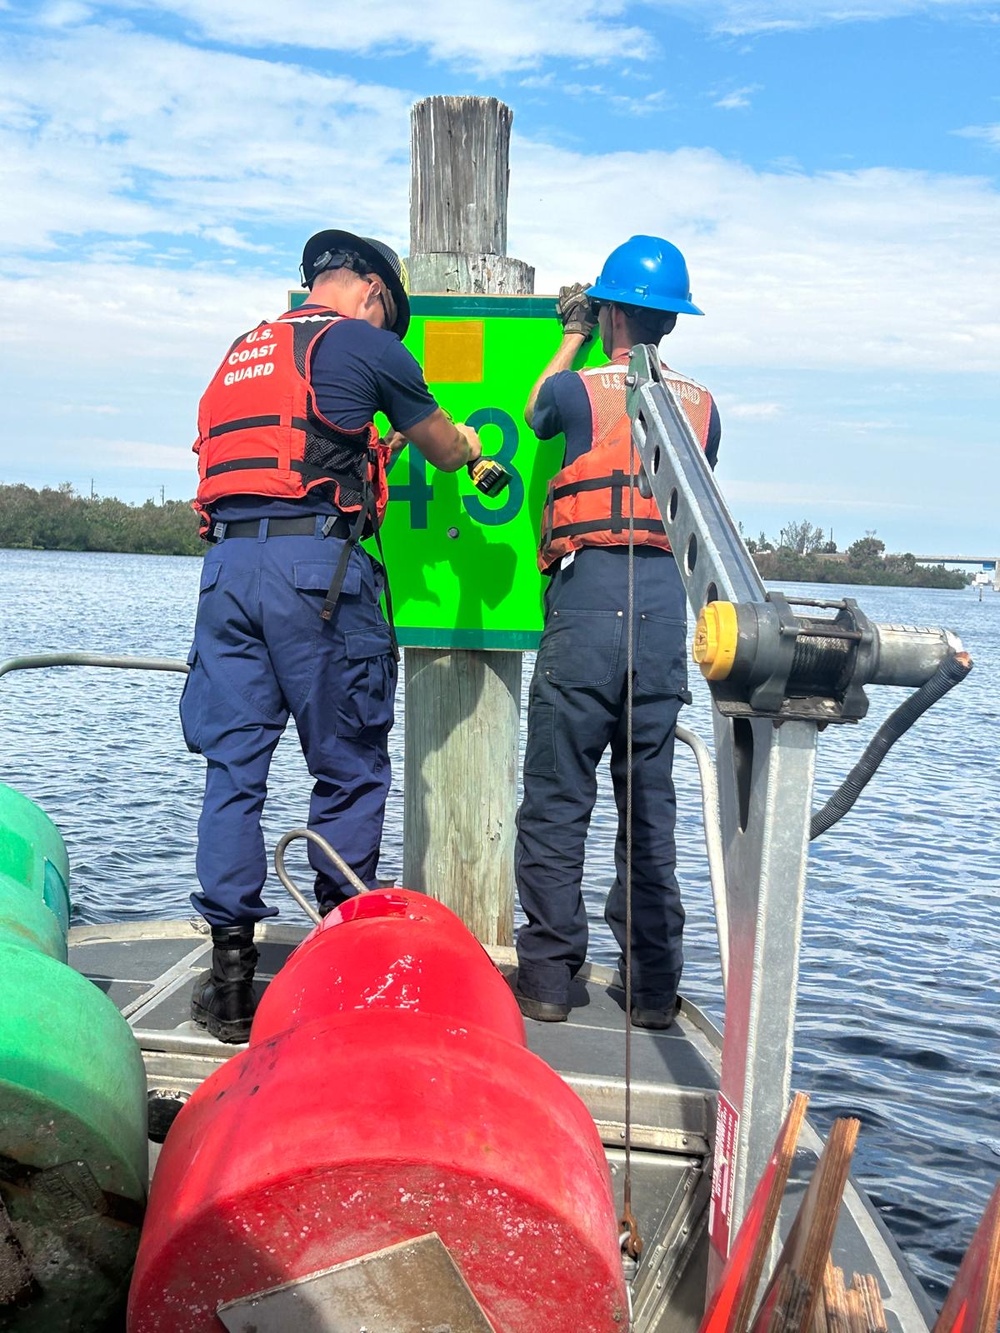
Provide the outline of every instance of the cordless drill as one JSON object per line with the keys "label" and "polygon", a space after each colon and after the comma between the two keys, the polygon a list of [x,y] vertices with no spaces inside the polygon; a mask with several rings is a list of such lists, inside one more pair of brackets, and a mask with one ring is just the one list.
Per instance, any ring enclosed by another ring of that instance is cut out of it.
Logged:
{"label": "cordless drill", "polygon": [[510,474],[496,460],[484,456],[466,465],[472,482],[481,493],[491,497],[498,495],[508,487],[510,480]]}
{"label": "cordless drill", "polygon": [[[472,482],[481,493],[493,497],[503,492],[509,485],[510,475],[497,460],[481,456],[480,458],[467,464],[467,469]],[[391,448],[393,460],[409,442],[400,432],[392,430],[379,443]]]}

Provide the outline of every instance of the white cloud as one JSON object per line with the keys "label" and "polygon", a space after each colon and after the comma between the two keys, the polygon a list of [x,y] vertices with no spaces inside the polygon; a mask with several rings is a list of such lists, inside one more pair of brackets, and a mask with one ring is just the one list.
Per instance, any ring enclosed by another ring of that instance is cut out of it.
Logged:
{"label": "white cloud", "polygon": [[228,226],[205,227],[200,234],[205,238],[216,242],[225,248],[239,250],[254,253],[264,254],[272,251],[272,246],[265,244],[254,244],[234,228]]}
{"label": "white cloud", "polygon": [[[89,28],[19,47],[9,42],[0,58],[0,84],[4,89],[0,152],[5,178],[5,240],[8,248],[31,250],[92,232],[130,238],[158,233],[192,237],[210,234],[220,243],[245,248],[248,221],[255,226],[350,216],[354,225],[373,230],[388,212],[405,226],[409,99],[404,92],[240,55],[199,50],[154,37]],[[367,179],[379,181],[379,190],[358,189],[358,148],[363,142]]]}
{"label": "white cloud", "polygon": [[992,146],[1000,147],[1000,123],[982,126],[970,126],[954,131],[957,136],[984,140]]}
{"label": "white cloud", "polygon": [[650,115],[661,112],[668,106],[670,99],[666,89],[658,89],[640,97],[628,96],[611,93],[606,98],[610,110],[632,117]]}
{"label": "white cloud", "polygon": [[85,22],[91,15],[92,11],[90,6],[71,0],[57,0],[57,2],[43,7],[38,16],[38,21],[42,26],[50,28],[62,28]]}
{"label": "white cloud", "polygon": [[410,0],[382,0],[377,9],[344,0],[326,0],[320,11],[314,0],[284,0],[280,6],[269,0],[134,0],[134,7],[167,10],[185,18],[205,37],[228,45],[294,47],[310,50],[334,50],[371,55],[417,49],[425,50],[432,60],[458,64],[478,75],[531,67],[550,56],[595,63],[649,59],[656,47],[646,29],[620,21],[621,12],[631,7],[622,0],[545,0],[479,0],[474,6],[449,0],[425,0],[417,6]]}
{"label": "white cloud", "polygon": [[[578,100],[599,100],[603,110],[631,117],[652,115],[663,111],[669,103],[669,96],[666,89],[660,88],[640,96],[623,94],[604,84],[589,84],[560,80],[558,86],[560,95]],[[519,86],[530,88],[552,87],[555,81],[549,76],[530,76],[519,81]]]}
{"label": "white cloud", "polygon": [[[21,307],[22,278],[34,269],[10,253],[43,258],[72,320],[82,292],[109,338],[123,336],[122,322],[149,323],[132,302],[147,301],[183,331],[191,317],[174,293],[211,290],[216,309],[259,314],[243,296],[269,285],[279,296],[293,277],[300,243],[315,226],[337,221],[406,248],[409,125],[408,94],[250,57],[187,48],[164,39],[91,29],[0,57],[0,80],[10,112],[0,146],[5,168],[7,276],[0,303]],[[675,337],[704,365],[994,370],[1000,359],[1000,193],[986,180],[880,168],[854,172],[757,171],[707,149],[586,154],[514,136],[511,164],[510,253],[536,265],[538,291],[594,278],[607,252],[635,231],[666,235],[684,249],[705,320],[683,319]],[[206,241],[235,259],[234,275],[208,277]],[[103,281],[134,294],[123,312],[112,310]],[[32,322],[30,303],[12,324],[20,340]],[[379,188],[358,188],[358,144],[364,144],[364,177]]]}
{"label": "white cloud", "polygon": [[760,85],[754,84],[732,90],[712,103],[715,107],[726,110],[737,110],[748,109],[751,105],[751,98],[754,93],[760,90]]}
{"label": "white cloud", "polygon": [[767,421],[774,420],[782,415],[784,410],[781,404],[773,402],[752,402],[748,403],[726,403],[725,408],[726,420]]}
{"label": "white cloud", "polygon": [[[59,293],[59,374],[51,375],[52,331],[42,315],[39,285],[32,272],[0,281],[0,439],[5,440],[5,474],[27,479],[43,470],[60,478],[116,467],[185,469],[193,490],[195,472],[189,448],[195,433],[198,398],[235,334],[285,307],[287,284],[264,276],[196,272],[182,274],[125,263],[64,262],[45,265],[45,290]],[[40,436],[46,440],[42,457],[25,455],[15,442]]]}
{"label": "white cloud", "polygon": [[[510,252],[536,263],[538,290],[554,290],[569,280],[592,281],[609,250],[633,233],[664,235],[678,244],[687,256],[695,301],[706,311],[707,319],[682,319],[671,341],[693,350],[694,364],[800,367],[843,367],[996,373],[1000,350],[1000,194],[987,180],[884,168],[820,174],[759,172],[707,150],[586,155],[517,139],[512,150]],[[588,200],[585,215],[576,206],[581,198]]]}
{"label": "white cloud", "polygon": [[409,0],[383,0],[376,11],[344,0],[326,0],[318,19],[315,0],[285,0],[279,7],[270,0],[132,0],[133,10],[169,11],[188,21],[205,38],[232,46],[268,46],[347,52],[370,55],[425,51],[432,61],[450,63],[479,76],[535,67],[548,58],[599,64],[652,60],[660,48],[649,27],[641,21],[651,10],[667,11],[721,34],[741,36],[926,14],[995,17],[995,0],[723,0],[706,5],[705,0],[613,0],[609,3],[593,0],[481,0],[474,6],[454,0],[427,0],[416,6]]}
{"label": "white cloud", "polygon": [[651,0],[660,7],[701,19],[716,31],[736,36],[769,33],[847,23],[869,22],[918,15],[950,17],[979,17],[989,21],[995,21],[996,0],[844,0],[720,0],[708,7],[700,0]]}
{"label": "white cloud", "polygon": [[[180,377],[203,387],[236,332],[253,326],[265,312],[278,312],[286,306],[288,281],[243,271],[239,276],[198,270],[182,272],[136,264],[62,261],[45,265],[45,289],[59,293],[59,326],[62,351],[59,384],[91,383],[97,371],[119,371],[120,395],[176,392]],[[25,265],[17,275],[0,279],[0,344],[6,371],[18,373],[32,366],[50,343],[51,332],[40,310],[40,289],[34,270]],[[94,401],[85,396],[62,393],[55,383],[44,404],[49,411],[64,403]],[[95,400],[107,402],[106,393]]]}

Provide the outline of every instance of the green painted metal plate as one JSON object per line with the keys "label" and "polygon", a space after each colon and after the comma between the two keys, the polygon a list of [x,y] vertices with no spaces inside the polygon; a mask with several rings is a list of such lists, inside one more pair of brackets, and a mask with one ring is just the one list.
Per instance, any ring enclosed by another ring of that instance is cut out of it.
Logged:
{"label": "green painted metal plate", "polygon": [[[497,458],[512,475],[509,489],[493,500],[478,493],[464,469],[454,475],[436,471],[411,445],[398,457],[390,473],[390,497],[382,533],[399,642],[409,646],[479,649],[534,649],[542,626],[542,577],[537,568],[537,538],[547,484],[562,462],[563,437],[540,443],[523,420],[523,410],[532,386],[559,346],[561,334],[553,297],[424,295],[411,298],[412,321],[405,342],[423,368],[433,396],[455,420],[472,424],[480,433],[485,453]],[[605,358],[593,340],[578,364],[600,364]],[[291,306],[302,304],[306,293],[291,293]]]}

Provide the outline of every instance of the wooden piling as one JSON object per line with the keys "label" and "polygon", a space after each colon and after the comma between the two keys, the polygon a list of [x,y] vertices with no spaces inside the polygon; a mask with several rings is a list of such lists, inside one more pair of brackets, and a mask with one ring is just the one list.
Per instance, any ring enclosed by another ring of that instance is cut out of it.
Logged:
{"label": "wooden piling", "polygon": [[439,96],[425,99],[411,109],[410,277],[414,292],[531,294],[534,283],[534,268],[506,255],[509,139],[513,112],[496,98]]}
{"label": "wooden piling", "polygon": [[[521,652],[409,648],[404,649],[405,717],[403,881],[408,887],[429,893],[455,910],[484,944],[513,943],[514,849],[521,682]],[[505,254],[510,109],[493,97],[431,97],[416,104],[411,111],[411,244],[408,262],[413,293],[532,293],[534,268]]]}

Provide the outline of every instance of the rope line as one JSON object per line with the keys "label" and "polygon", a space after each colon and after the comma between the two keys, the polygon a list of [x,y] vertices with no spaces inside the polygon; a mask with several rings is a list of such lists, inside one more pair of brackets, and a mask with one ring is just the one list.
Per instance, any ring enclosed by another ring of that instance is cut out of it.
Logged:
{"label": "rope line", "polygon": [[632,1207],[632,1171],[631,1148],[632,1104],[631,1092],[632,1074],[632,918],[633,798],[633,719],[635,644],[635,565],[634,561],[636,449],[634,439],[630,438],[628,531],[627,640],[626,720],[626,811],[625,924],[626,936],[625,951],[625,1124],[624,1128],[625,1172],[623,1186],[623,1224],[630,1229],[625,1251],[633,1258],[638,1258],[642,1248]]}

